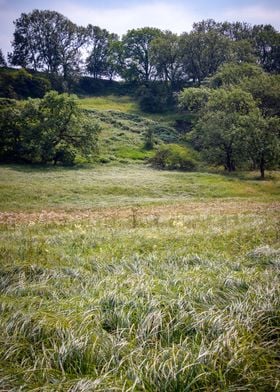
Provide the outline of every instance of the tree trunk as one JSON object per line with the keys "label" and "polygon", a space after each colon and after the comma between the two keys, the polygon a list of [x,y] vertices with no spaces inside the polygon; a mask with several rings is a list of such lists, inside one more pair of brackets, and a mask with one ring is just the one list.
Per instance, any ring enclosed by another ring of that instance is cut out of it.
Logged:
{"label": "tree trunk", "polygon": [[260,163],[259,167],[261,175],[261,179],[264,179],[265,177],[265,164],[263,155],[262,155],[260,161]]}
{"label": "tree trunk", "polygon": [[231,172],[235,170],[235,168],[231,158],[231,154],[228,150],[226,153],[226,163],[225,165],[228,171]]}

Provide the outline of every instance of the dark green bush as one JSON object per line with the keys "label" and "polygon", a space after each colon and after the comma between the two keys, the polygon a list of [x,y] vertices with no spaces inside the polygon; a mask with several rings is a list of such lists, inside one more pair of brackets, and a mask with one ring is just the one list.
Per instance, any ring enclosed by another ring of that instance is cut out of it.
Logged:
{"label": "dark green bush", "polygon": [[174,109],[175,101],[171,88],[167,85],[161,82],[156,82],[140,86],[136,94],[138,98],[140,107],[144,112],[153,113],[162,113]]}

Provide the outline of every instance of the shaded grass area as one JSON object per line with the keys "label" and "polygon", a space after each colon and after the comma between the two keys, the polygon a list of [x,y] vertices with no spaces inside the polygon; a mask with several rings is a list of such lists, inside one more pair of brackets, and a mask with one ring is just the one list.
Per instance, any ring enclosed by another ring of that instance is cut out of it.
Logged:
{"label": "shaded grass area", "polygon": [[[39,211],[43,209],[61,209],[65,210],[78,209],[90,209],[99,207],[139,205],[148,204],[169,204],[198,199],[238,198],[268,201],[280,199],[279,173],[273,172],[267,181],[260,181],[255,178],[255,174],[248,173],[241,178],[237,175],[229,176],[221,174],[173,172],[160,171],[141,165],[126,165],[66,168],[58,167],[37,167],[14,165],[0,165],[0,211]],[[127,150],[119,150],[123,153],[127,153]]]}
{"label": "shaded grass area", "polygon": [[144,118],[149,119],[160,122],[169,123],[173,123],[177,119],[186,119],[186,118],[190,120],[193,116],[191,115],[186,116],[185,114],[174,113],[174,111],[167,112],[161,113],[147,113],[142,111],[136,99],[132,97],[128,96],[108,95],[110,96],[101,96],[97,97],[93,96],[80,98],[79,103],[80,108],[90,110],[109,111],[119,111],[123,113],[132,114],[138,115]]}
{"label": "shaded grass area", "polygon": [[[209,201],[195,202],[188,209],[186,202],[179,206],[135,207],[126,216],[120,208],[115,208],[113,214],[94,216],[65,222],[21,220],[0,225],[1,291],[1,328],[0,347],[1,358],[0,390],[111,391],[270,391],[277,390],[279,371],[279,324],[280,318],[279,265],[280,249],[278,228],[279,222],[279,204],[254,202],[249,199],[230,201],[211,200],[208,194]],[[169,173],[158,173],[167,179],[171,191]],[[64,172],[66,177],[80,170]],[[204,175],[198,175],[197,181],[203,181]],[[32,180],[32,173],[22,173]],[[175,177],[185,182],[178,172]],[[82,172],[92,176],[92,170]],[[103,190],[105,201],[110,200]],[[137,179],[138,183],[143,181],[143,176]],[[222,178],[216,187],[223,185]]]}

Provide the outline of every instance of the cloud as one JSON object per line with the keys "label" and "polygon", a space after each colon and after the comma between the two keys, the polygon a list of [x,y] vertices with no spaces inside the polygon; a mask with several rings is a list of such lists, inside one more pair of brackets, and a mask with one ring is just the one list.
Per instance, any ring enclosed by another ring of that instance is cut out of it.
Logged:
{"label": "cloud", "polygon": [[10,42],[12,39],[14,28],[12,21],[19,17],[22,12],[31,12],[34,8],[55,10],[61,13],[77,24],[85,26],[90,23],[101,27],[120,35],[125,34],[129,29],[147,26],[154,27],[179,33],[186,31],[190,31],[193,23],[203,19],[212,18],[218,21],[245,21],[254,24],[272,24],[275,28],[280,28],[280,7],[269,5],[265,7],[261,5],[245,6],[227,7],[220,2],[219,10],[213,1],[211,7],[201,5],[201,1],[194,2],[174,0],[173,1],[159,0],[144,0],[140,3],[132,2],[128,3],[116,2],[110,6],[90,5],[89,1],[82,0],[78,1],[57,0],[43,0],[39,3],[35,0],[24,1],[14,0],[0,0],[1,11],[0,16],[0,45],[4,53],[11,50]]}
{"label": "cloud", "polygon": [[225,10],[223,14],[224,19],[235,20],[248,22],[254,24],[272,24],[276,28],[280,29],[280,7],[276,8],[276,7],[273,8],[265,7],[261,5],[256,5],[254,6],[246,6],[235,8],[230,8]]}
{"label": "cloud", "polygon": [[57,4],[56,9],[67,16],[76,23],[83,25],[90,23],[107,29],[112,32],[116,32],[120,35],[126,33],[129,29],[142,27],[146,26],[155,27],[165,30],[171,30],[178,33],[190,30],[193,22],[197,17],[191,9],[187,9],[182,6],[174,5],[164,2],[154,2],[128,6],[124,7],[121,6],[108,9],[89,7],[88,8],[75,5],[64,5],[63,2]]}
{"label": "cloud", "polygon": [[3,54],[6,56],[7,51],[11,51],[11,47],[10,43],[13,37],[14,28],[13,21],[14,20],[18,17],[13,11],[7,10],[5,10],[1,12],[0,21],[0,47],[3,51]]}
{"label": "cloud", "polygon": [[148,26],[155,27],[165,30],[170,30],[177,33],[190,30],[194,21],[200,19],[192,10],[180,5],[168,3],[164,1],[159,1],[140,4],[121,5],[108,8],[101,8],[97,6],[86,6],[77,2],[59,1],[48,1],[47,6],[43,0],[39,6],[31,1],[29,5],[23,4],[22,8],[18,6],[13,8],[6,6],[0,16],[0,45],[4,52],[11,50],[10,43],[13,34],[14,28],[12,21],[19,17],[22,12],[29,12],[34,8],[54,10],[61,13],[77,24],[84,26],[90,23],[101,27],[120,35],[124,34],[130,29]]}

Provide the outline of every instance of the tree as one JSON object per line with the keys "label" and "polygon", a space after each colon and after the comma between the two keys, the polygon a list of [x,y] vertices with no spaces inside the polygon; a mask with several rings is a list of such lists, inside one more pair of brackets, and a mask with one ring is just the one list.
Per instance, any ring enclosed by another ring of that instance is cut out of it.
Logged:
{"label": "tree", "polygon": [[199,85],[205,78],[214,74],[217,70],[219,66],[230,59],[231,51],[230,40],[215,31],[204,32],[192,31],[190,34],[184,33],[181,36],[181,41],[180,43],[183,56],[182,62],[184,71],[193,82],[197,82]]}
{"label": "tree", "polygon": [[86,30],[87,40],[87,45],[90,49],[90,53],[86,61],[86,69],[95,79],[100,78],[104,76],[108,76],[112,77],[116,72],[113,68],[114,60],[114,48],[116,51],[117,47],[114,45],[118,40],[118,36],[115,34],[110,34],[106,29],[102,29],[97,26],[88,25]]}
{"label": "tree", "polygon": [[0,67],[6,67],[7,65],[5,58],[1,49],[0,50]]}
{"label": "tree", "polygon": [[263,70],[261,66],[255,64],[241,63],[228,63],[221,66],[216,74],[208,80],[208,85],[215,88],[220,87],[240,86],[243,90],[252,94],[258,106],[261,110],[264,117],[280,115],[280,108],[279,104],[280,98],[280,76],[267,73]]}
{"label": "tree", "polygon": [[187,111],[197,113],[204,108],[209,99],[210,96],[212,92],[209,88],[202,87],[200,88],[187,88],[182,91],[179,96],[179,109],[183,111]]}
{"label": "tree", "polygon": [[244,39],[242,40],[231,41],[231,53],[230,60],[238,64],[243,63],[249,63],[256,64],[257,62],[257,58],[253,45],[249,40]]}
{"label": "tree", "polygon": [[9,99],[7,103],[7,99],[4,106],[0,106],[0,161],[17,161],[20,155],[21,145],[21,109],[19,104],[15,100]]}
{"label": "tree", "polygon": [[247,63],[237,63],[232,62],[223,64],[219,67],[217,72],[208,80],[207,84],[212,87],[216,88],[221,87],[227,87],[239,85],[241,83],[245,80],[251,80],[252,78],[256,79],[260,78],[263,74],[263,69],[259,66],[255,64]]}
{"label": "tree", "polygon": [[258,168],[260,172],[262,180],[265,176],[265,169],[271,168],[279,166],[280,160],[280,124],[279,117],[277,116],[266,118],[259,116],[256,122],[251,122],[249,130],[246,135],[247,139],[246,141],[247,151],[253,163],[254,167]]}
{"label": "tree", "polygon": [[185,103],[190,102],[189,107],[199,114],[197,121],[192,132],[192,136],[193,142],[197,148],[203,151],[208,161],[213,164],[222,165],[230,172],[235,170],[237,166],[246,160],[246,133],[249,126],[253,123],[257,124],[257,119],[259,119],[259,111],[251,94],[247,93],[237,87],[227,89],[208,90],[202,95],[203,100],[199,100],[200,104],[195,106],[190,106],[197,101],[196,94],[193,88],[193,94],[186,95],[181,96]]}
{"label": "tree", "polygon": [[280,56],[279,52],[280,42],[280,33],[275,30],[271,25],[257,25],[253,27],[252,36],[252,41],[254,45],[256,53],[260,63],[266,71],[271,72],[280,73]]}
{"label": "tree", "polygon": [[143,28],[129,30],[122,40],[124,49],[126,70],[125,78],[130,80],[145,81],[154,80],[156,77],[156,68],[152,62],[151,44],[154,39],[161,36],[162,32],[156,28],[145,27]]}
{"label": "tree", "polygon": [[13,105],[5,109],[1,110],[0,115],[1,135],[4,141],[2,159],[17,161],[49,163],[48,162],[69,164],[73,163],[77,155],[88,157],[96,150],[97,135],[100,129],[98,124],[85,118],[78,107],[76,97],[72,95],[60,94],[52,91],[46,94],[44,99],[30,100],[19,105]]}
{"label": "tree", "polygon": [[24,69],[19,69],[12,72],[9,70],[2,70],[0,74],[0,97],[13,98],[18,99],[22,99],[30,97],[37,98],[37,97],[42,98],[45,94],[45,93],[51,89],[51,84],[47,78],[40,74],[32,73],[32,74],[28,72]]}
{"label": "tree", "polygon": [[174,108],[175,102],[171,87],[158,81],[151,82],[140,86],[137,90],[136,95],[138,99],[141,109],[146,112],[152,113],[156,113],[165,112]]}
{"label": "tree", "polygon": [[153,165],[162,169],[191,171],[197,167],[197,163],[196,158],[194,153],[187,148],[176,144],[162,144],[157,150],[154,156],[151,160],[151,162]]}
{"label": "tree", "polygon": [[169,82],[174,86],[183,79],[183,75],[181,59],[181,53],[179,43],[179,37],[175,34],[169,31],[165,31],[162,35],[152,40],[151,45],[152,61],[157,71],[157,76],[162,79]]}
{"label": "tree", "polygon": [[78,72],[81,54],[80,49],[84,43],[84,29],[78,27],[68,19],[62,15],[54,11],[43,10],[45,11],[35,10],[30,13],[22,13],[20,17],[14,22],[15,26],[14,39],[12,43],[13,51],[9,56],[10,62],[14,65],[45,71],[55,74],[62,74],[65,80],[69,79]]}
{"label": "tree", "polygon": [[279,106],[280,98],[280,75],[275,75],[264,72],[261,73],[250,78],[243,78],[240,84],[243,90],[250,92],[253,96],[256,101],[258,106],[261,110],[263,116],[267,118],[273,116],[280,116],[280,104]]}

